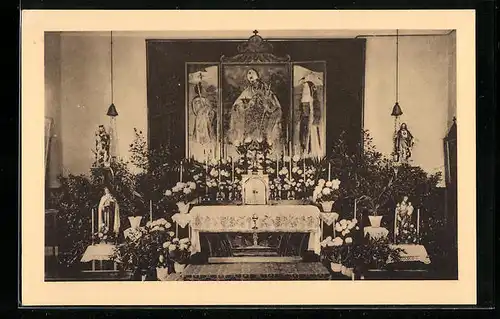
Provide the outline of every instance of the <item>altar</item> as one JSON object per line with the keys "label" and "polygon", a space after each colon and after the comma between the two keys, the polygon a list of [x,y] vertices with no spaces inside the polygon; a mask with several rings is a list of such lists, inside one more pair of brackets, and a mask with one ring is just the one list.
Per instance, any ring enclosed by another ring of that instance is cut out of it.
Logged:
{"label": "altar", "polygon": [[193,254],[201,252],[200,233],[223,233],[244,234],[252,236],[251,244],[246,246],[245,249],[252,250],[259,250],[264,251],[270,248],[260,242],[259,234],[274,233],[299,233],[308,234],[307,250],[319,255],[321,250],[320,243],[321,230],[320,225],[320,211],[316,206],[308,205],[215,205],[211,206],[194,206],[190,212],[191,218],[190,228]]}

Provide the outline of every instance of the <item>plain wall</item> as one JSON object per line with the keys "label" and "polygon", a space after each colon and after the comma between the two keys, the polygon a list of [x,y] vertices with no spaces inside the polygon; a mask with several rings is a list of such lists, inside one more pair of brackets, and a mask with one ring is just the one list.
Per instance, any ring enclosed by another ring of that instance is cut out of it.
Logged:
{"label": "plain wall", "polygon": [[[415,36],[399,38],[399,103],[404,114],[399,118],[399,123],[406,123],[415,140],[412,157],[412,163],[420,166],[430,173],[443,172],[444,166],[443,139],[447,132],[451,118],[455,114],[456,104],[456,98],[450,98],[450,94],[455,94],[450,85],[454,77],[449,75],[455,72],[452,61],[454,48],[451,44],[454,40],[447,36]],[[393,151],[394,117],[390,116],[393,107],[396,101],[396,37],[380,37],[367,39],[366,59],[364,128],[371,132],[376,148],[387,155]]]}
{"label": "plain wall", "polygon": [[[60,128],[59,139],[62,146],[60,161],[65,173],[79,174],[88,172],[93,161],[94,133],[99,124],[110,124],[106,112],[111,102],[110,67],[110,33],[73,35],[52,35],[59,40],[46,40],[46,52],[54,56],[49,64],[46,58],[46,112],[60,113],[60,120],[55,122]],[[406,122],[416,141],[413,154],[413,163],[421,166],[428,172],[443,171],[443,140],[456,109],[455,88],[455,34],[448,35],[399,37],[399,101],[404,113],[400,120]],[[147,132],[146,35],[130,36],[113,36],[114,86],[114,101],[119,114],[116,120],[119,138],[118,149],[121,156],[127,159],[129,145],[134,138],[133,127]],[[388,155],[392,150],[394,123],[390,114],[395,101],[395,82],[396,50],[395,37],[367,38],[364,110],[364,127],[369,130],[378,149]],[[60,68],[60,79],[55,75]],[[51,102],[59,99],[60,103]]]}

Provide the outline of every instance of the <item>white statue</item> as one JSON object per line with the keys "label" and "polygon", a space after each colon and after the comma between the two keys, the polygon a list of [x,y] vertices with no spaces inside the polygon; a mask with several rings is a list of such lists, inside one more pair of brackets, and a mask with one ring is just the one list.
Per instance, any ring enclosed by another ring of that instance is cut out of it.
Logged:
{"label": "white statue", "polygon": [[116,235],[118,235],[120,227],[120,220],[119,205],[115,198],[111,193],[108,187],[104,187],[104,195],[101,197],[98,208],[98,222],[99,232],[108,232],[112,231]]}

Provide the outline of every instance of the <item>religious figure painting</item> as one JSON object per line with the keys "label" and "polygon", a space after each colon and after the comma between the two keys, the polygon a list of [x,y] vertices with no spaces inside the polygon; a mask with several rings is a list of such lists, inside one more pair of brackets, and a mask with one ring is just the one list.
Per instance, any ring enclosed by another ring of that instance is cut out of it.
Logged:
{"label": "religious figure painting", "polygon": [[281,154],[287,139],[287,125],[290,109],[290,73],[288,64],[262,64],[234,65],[222,66],[222,85],[223,135],[226,155],[233,157],[237,155],[235,147],[238,143],[248,139],[259,140],[267,140],[271,147],[271,154]]}
{"label": "religious figure painting", "polygon": [[207,159],[218,158],[218,120],[219,98],[219,68],[217,64],[193,63],[186,64],[187,78],[187,95],[186,99],[187,109],[187,146],[188,156],[200,161]]}
{"label": "religious figure painting", "polygon": [[325,143],[326,133],[325,82],[325,78],[326,66],[325,62],[294,63],[293,67],[293,136],[294,154],[298,154],[306,157],[315,157],[320,158],[326,155],[326,150]]}

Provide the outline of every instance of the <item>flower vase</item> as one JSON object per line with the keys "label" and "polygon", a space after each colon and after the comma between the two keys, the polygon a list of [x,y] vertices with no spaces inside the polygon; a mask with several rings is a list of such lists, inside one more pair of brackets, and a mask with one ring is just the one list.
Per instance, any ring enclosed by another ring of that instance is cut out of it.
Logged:
{"label": "flower vase", "polygon": [[130,223],[130,228],[135,229],[139,228],[141,222],[143,217],[141,216],[130,216],[132,217],[128,217],[128,219]]}
{"label": "flower vase", "polygon": [[183,214],[187,214],[189,210],[190,206],[190,203],[178,202],[176,204],[178,208],[179,212],[179,213]]}
{"label": "flower vase", "polygon": [[186,264],[181,264],[177,262],[174,262],[174,269],[175,273],[181,274],[184,270],[186,266]]}
{"label": "flower vase", "polygon": [[321,207],[322,205],[323,212],[332,212],[332,208],[333,208],[334,201],[324,201],[322,202],[321,203]]}
{"label": "flower vase", "polygon": [[166,281],[166,279],[168,276],[168,268],[166,267],[157,267],[156,269],[157,279],[160,281]]}
{"label": "flower vase", "polygon": [[368,216],[370,223],[372,227],[376,228],[380,227],[382,218],[384,216]]}
{"label": "flower vase", "polygon": [[330,263],[332,271],[337,273],[340,272],[341,272],[342,265],[340,263],[334,262],[332,262]]}

